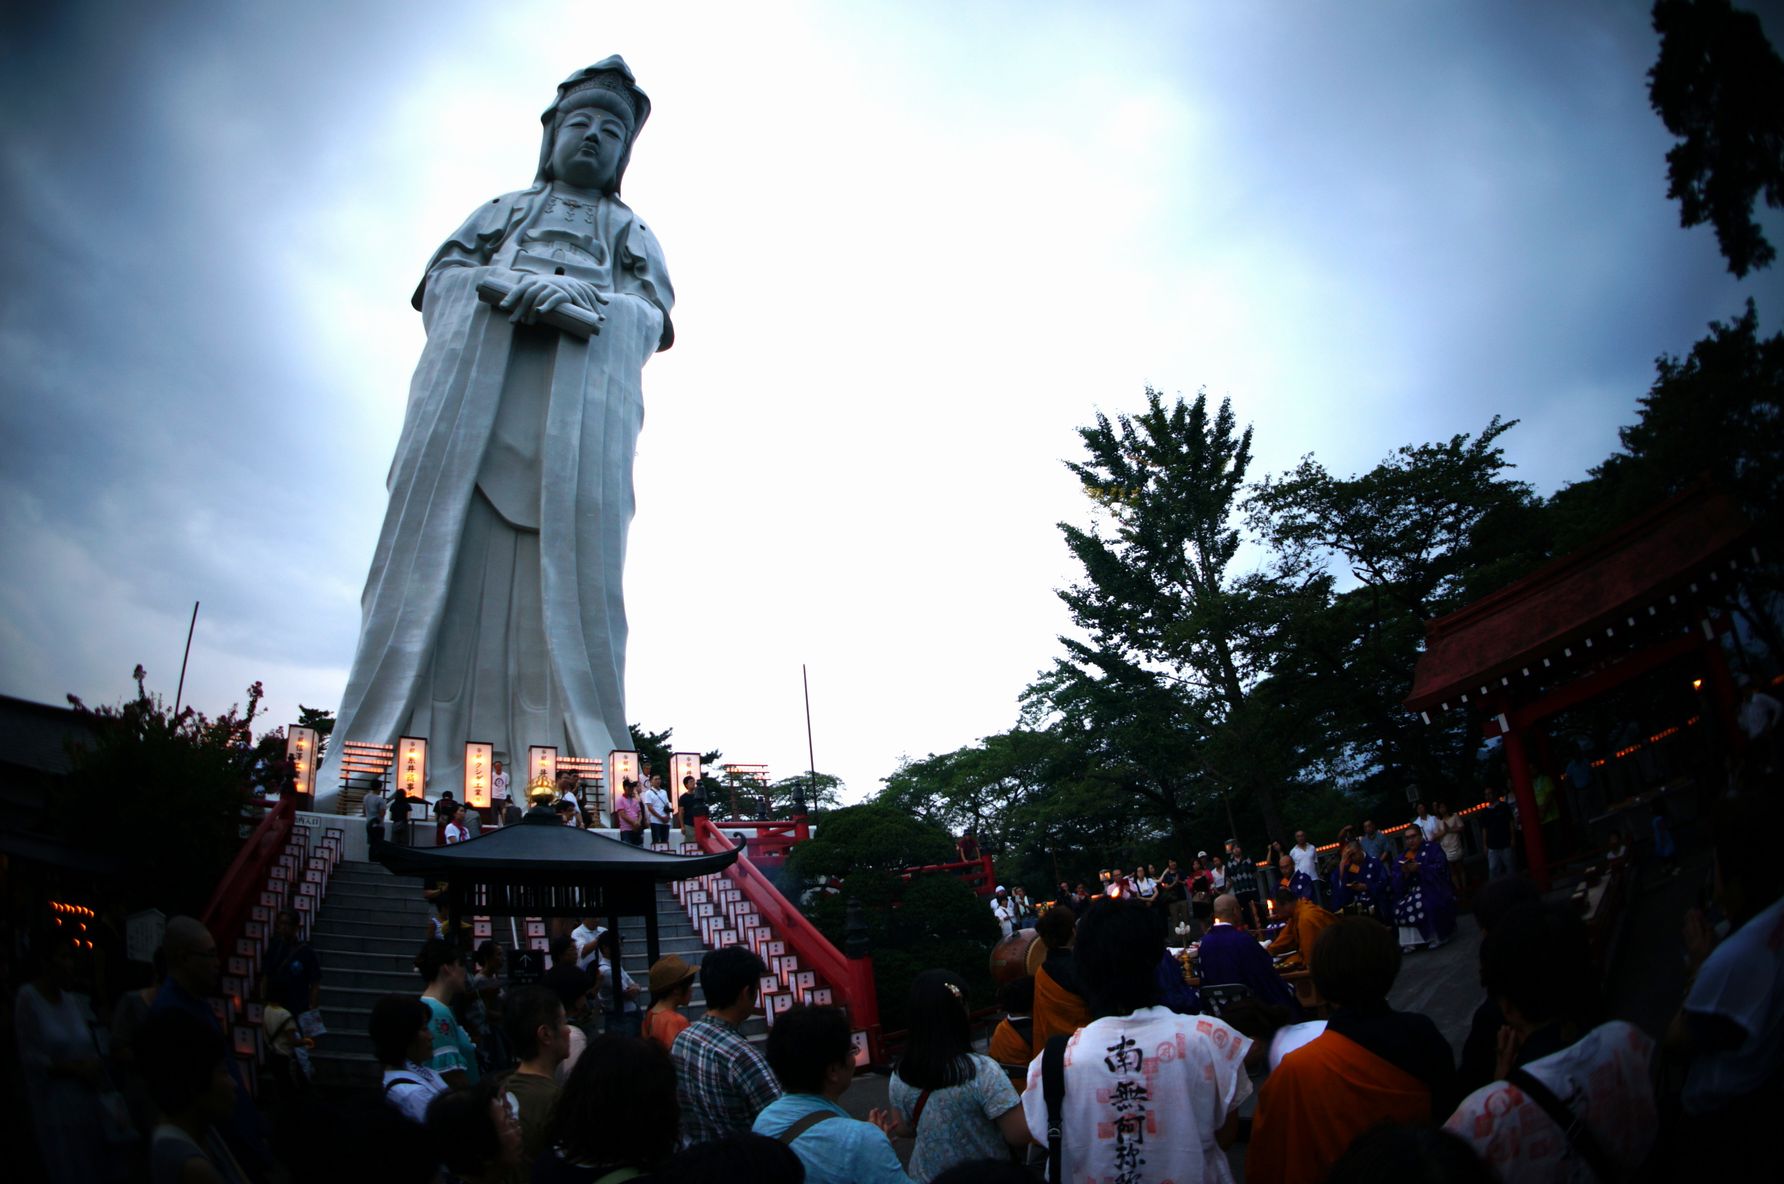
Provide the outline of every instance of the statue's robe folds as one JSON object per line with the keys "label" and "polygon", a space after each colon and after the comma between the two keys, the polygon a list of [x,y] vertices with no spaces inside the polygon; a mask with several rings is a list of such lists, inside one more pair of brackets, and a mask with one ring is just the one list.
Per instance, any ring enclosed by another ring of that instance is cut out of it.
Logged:
{"label": "statue's robe folds", "polygon": [[[324,801],[336,792],[342,740],[392,743],[405,734],[429,739],[430,799],[449,789],[462,794],[463,744],[492,742],[498,756],[523,767],[529,745],[554,745],[562,754],[605,758],[610,749],[631,747],[623,699],[627,624],[621,587],[627,533],[634,510],[633,459],[643,419],[641,369],[652,353],[672,343],[672,293],[660,249],[646,225],[616,197],[596,198],[543,183],[485,204],[437,251],[416,294],[428,339],[412,381],[403,432],[388,479],[389,503],[364,592],[360,639],[318,789]],[[518,326],[476,294],[486,275],[515,281],[515,271],[564,275],[608,296],[599,334],[585,340],[545,325]]]}

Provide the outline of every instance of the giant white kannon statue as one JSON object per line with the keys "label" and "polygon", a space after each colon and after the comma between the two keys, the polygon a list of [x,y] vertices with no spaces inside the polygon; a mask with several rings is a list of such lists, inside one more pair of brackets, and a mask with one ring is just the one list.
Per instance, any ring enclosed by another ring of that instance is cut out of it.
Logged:
{"label": "giant white kannon statue", "polygon": [[615,55],[566,79],[543,118],[544,132],[534,184],[482,204],[435,253],[414,298],[428,337],[411,383],[403,431],[387,481],[389,503],[363,595],[361,632],[328,757],[316,783],[320,809],[337,793],[341,741],[392,743],[405,734],[429,739],[430,798],[450,788],[461,798],[464,743],[489,742],[516,769],[515,796],[519,797],[529,745],[554,745],[563,754],[604,758],[610,750],[631,748],[623,697],[627,631],[621,576],[633,507],[633,460],[643,417],[641,370],[653,353],[672,344],[671,289],[660,248],[647,225],[619,199],[620,182],[651,105],[622,59]]}

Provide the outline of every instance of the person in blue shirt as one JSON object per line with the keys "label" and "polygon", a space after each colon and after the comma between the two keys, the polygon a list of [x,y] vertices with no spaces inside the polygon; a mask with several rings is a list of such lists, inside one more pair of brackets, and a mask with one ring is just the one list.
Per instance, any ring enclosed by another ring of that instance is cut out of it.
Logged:
{"label": "person in blue shirt", "polygon": [[1396,845],[1392,838],[1378,830],[1373,820],[1365,820],[1363,824],[1363,833],[1359,840],[1366,856],[1373,861],[1379,862],[1384,856],[1393,856]]}
{"label": "person in blue shirt", "polygon": [[853,1118],[837,1103],[854,1079],[854,1050],[847,1018],[838,1007],[794,1007],[776,1019],[768,1037],[765,1055],[785,1094],[762,1110],[753,1123],[752,1131],[787,1143],[805,1166],[805,1184],[912,1184],[889,1140],[897,1119],[885,1110],[873,1109],[867,1122]]}

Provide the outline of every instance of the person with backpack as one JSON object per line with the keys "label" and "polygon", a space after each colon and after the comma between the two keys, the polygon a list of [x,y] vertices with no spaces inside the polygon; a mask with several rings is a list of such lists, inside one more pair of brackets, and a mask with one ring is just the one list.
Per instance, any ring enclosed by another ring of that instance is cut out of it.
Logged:
{"label": "person with backpack", "polygon": [[1252,1041],[1223,1020],[1204,1015],[1180,1015],[1158,1004],[1157,968],[1165,953],[1165,918],[1138,902],[1103,901],[1093,905],[1077,928],[1073,949],[1094,1019],[1070,1036],[1054,1036],[1031,1066],[1021,1103],[1029,1130],[1049,1135],[1048,1179],[1054,1183],[1131,1176],[1143,1160],[1146,1180],[1203,1180],[1214,1184],[1234,1184],[1225,1150],[1238,1136],[1238,1109],[1252,1091],[1244,1060]]}
{"label": "person with backpack", "polygon": [[898,1131],[916,1139],[909,1163],[911,1177],[926,1182],[959,1162],[1005,1156],[1010,1148],[1026,1147],[1032,1140],[1015,1086],[995,1059],[973,1051],[970,1015],[965,984],[949,970],[935,969],[918,974],[911,985],[907,1047],[888,1085],[888,1100],[900,1119]]}
{"label": "person with backpack", "polygon": [[778,1017],[768,1036],[766,1054],[770,1066],[784,1093],[755,1116],[752,1132],[777,1139],[791,1147],[805,1168],[805,1184],[906,1184],[910,1182],[888,1137],[897,1127],[896,1116],[876,1108],[865,1121],[852,1117],[838,1102],[853,1080],[855,1055],[848,1019],[839,1008],[795,1006]]}
{"label": "person with backpack", "polygon": [[384,1100],[405,1117],[418,1124],[424,1124],[429,1101],[449,1088],[444,1078],[428,1065],[433,1056],[432,1013],[426,1005],[413,996],[387,995],[374,1004],[368,1026],[374,1053],[383,1071],[381,1087]]}

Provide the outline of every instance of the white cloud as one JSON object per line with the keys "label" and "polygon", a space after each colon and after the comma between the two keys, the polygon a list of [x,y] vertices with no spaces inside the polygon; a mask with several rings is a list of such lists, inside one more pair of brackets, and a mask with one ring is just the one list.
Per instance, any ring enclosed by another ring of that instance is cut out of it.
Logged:
{"label": "white cloud", "polygon": [[[656,104],[625,189],[662,238],[678,291],[678,346],[649,365],[628,581],[632,718],[789,775],[806,764],[800,662],[810,663],[817,762],[867,792],[902,753],[943,751],[1010,724],[1021,685],[1051,657],[1066,616],[1051,592],[1074,576],[1053,522],[1086,517],[1064,459],[1094,412],[1136,408],[1144,386],[1224,397],[1257,429],[1258,473],[1314,450],[1336,470],[1368,466],[1398,444],[1478,430],[1495,411],[1525,419],[1506,443],[1528,480],[1552,489],[1604,455],[1662,350],[1678,352],[1749,292],[1775,325],[1779,279],[1729,282],[1706,232],[1681,233],[1660,179],[1666,139],[1644,98],[1652,41],[1643,11],[1270,6],[946,4],[565,4],[224,7],[117,28],[87,12],[68,39],[32,45],[12,84],[42,118],[4,132],[4,197],[16,235],[0,259],[36,282],[0,297],[7,552],[2,690],[44,698],[121,695],[138,659],[171,688],[191,600],[204,600],[187,698],[219,709],[263,678],[274,721],[338,698],[421,329],[407,301],[428,254],[474,205],[531,180],[541,107],[572,68],[623,51]],[[135,100],[124,122],[79,86],[74,61],[114,68]]]}

